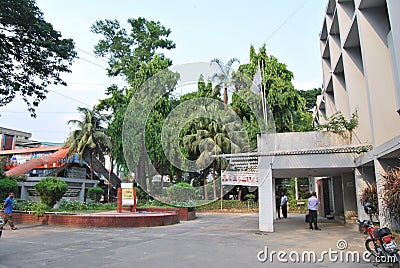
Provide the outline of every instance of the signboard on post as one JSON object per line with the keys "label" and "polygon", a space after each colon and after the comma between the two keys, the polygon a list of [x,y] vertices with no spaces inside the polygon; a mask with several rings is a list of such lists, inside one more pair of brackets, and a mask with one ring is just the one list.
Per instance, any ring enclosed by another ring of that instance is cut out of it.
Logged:
{"label": "signboard on post", "polygon": [[222,171],[221,175],[222,181],[222,185],[228,185],[253,186],[258,186],[258,179],[257,172],[253,171]]}
{"label": "signboard on post", "polygon": [[131,208],[130,212],[135,212],[136,210],[136,189],[133,188],[133,183],[121,183],[121,188],[118,188],[117,212],[122,212],[122,206],[130,206]]}
{"label": "signboard on post", "polygon": [[133,184],[131,183],[121,183],[122,193],[122,205],[125,206],[131,206],[135,205],[135,197],[134,193]]}

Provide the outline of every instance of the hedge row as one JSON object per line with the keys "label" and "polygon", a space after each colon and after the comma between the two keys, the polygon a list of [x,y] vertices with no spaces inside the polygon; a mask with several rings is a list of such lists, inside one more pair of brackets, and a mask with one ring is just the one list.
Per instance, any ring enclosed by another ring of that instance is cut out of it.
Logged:
{"label": "hedge row", "polygon": [[[258,202],[250,201],[229,200],[222,200],[222,209],[258,209]],[[196,208],[196,211],[217,210],[221,210],[221,200],[219,200],[203,205],[202,205]]]}

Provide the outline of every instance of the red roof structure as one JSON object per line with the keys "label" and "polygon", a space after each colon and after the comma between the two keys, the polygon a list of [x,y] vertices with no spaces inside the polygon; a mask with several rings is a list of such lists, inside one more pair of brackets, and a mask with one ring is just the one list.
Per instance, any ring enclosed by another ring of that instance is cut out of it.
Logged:
{"label": "red roof structure", "polygon": [[0,155],[6,155],[19,154],[23,154],[41,152],[56,151],[62,149],[62,146],[42,146],[44,147],[28,148],[12,150],[8,150],[0,151]]}
{"label": "red roof structure", "polygon": [[[13,175],[23,175],[29,171],[38,167],[47,165],[50,167],[55,163],[64,158],[65,158],[68,150],[68,148],[63,148],[65,149],[60,149],[52,154],[49,155],[41,159],[37,158],[32,159],[23,164],[16,167],[4,173],[8,176]],[[60,146],[55,146],[53,147],[57,147],[61,148]],[[48,152],[49,148],[47,147],[46,147]],[[17,151],[21,152],[21,149]],[[34,148],[37,149],[41,149],[39,148]]]}

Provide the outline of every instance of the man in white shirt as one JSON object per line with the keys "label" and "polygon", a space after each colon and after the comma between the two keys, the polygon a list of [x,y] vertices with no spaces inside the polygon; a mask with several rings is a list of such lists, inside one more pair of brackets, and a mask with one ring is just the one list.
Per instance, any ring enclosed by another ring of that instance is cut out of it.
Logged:
{"label": "man in white shirt", "polygon": [[[320,204],[320,201],[318,200],[316,192],[313,192],[311,197],[308,200],[308,206],[310,218],[309,225],[309,229],[312,230],[320,230],[322,229],[318,228],[317,221],[317,211]],[[314,228],[313,226],[314,223]]]}

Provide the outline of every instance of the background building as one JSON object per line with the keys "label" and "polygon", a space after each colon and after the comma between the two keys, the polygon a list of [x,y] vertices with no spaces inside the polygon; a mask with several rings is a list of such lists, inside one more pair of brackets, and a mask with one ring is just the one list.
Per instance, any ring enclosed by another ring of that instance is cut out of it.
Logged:
{"label": "background building", "polygon": [[[88,190],[93,187],[100,186],[106,190],[105,198],[110,201],[115,193],[114,187],[118,187],[120,183],[120,179],[112,172],[104,166],[105,165],[95,158],[91,161],[78,159],[77,154],[73,157],[67,158],[67,154],[68,148],[63,148],[63,144],[57,144],[30,140],[31,134],[26,132],[5,128],[0,128],[5,146],[0,151],[0,157],[2,165],[7,176],[24,176],[23,181],[18,181],[19,189],[16,195],[17,198],[35,201],[39,200],[34,188],[37,183],[42,179],[49,176],[58,177],[67,183],[69,188],[62,199],[85,201],[87,200]],[[88,163],[92,162],[92,168]]]}

